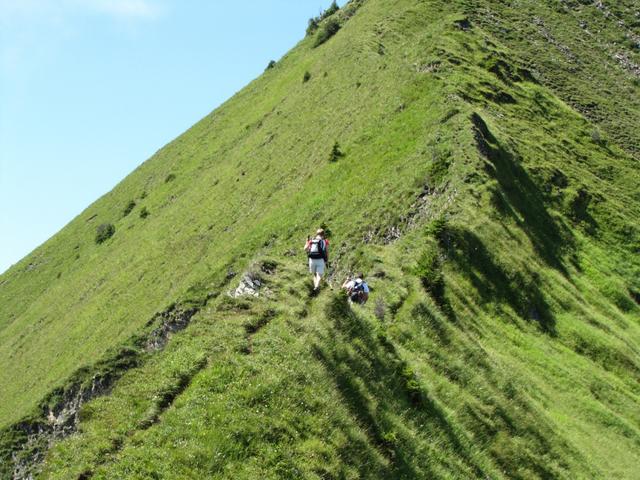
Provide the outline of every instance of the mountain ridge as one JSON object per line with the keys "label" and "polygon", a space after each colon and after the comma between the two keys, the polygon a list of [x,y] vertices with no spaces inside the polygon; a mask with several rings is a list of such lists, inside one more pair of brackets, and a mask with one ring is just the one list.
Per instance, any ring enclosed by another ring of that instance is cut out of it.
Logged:
{"label": "mountain ridge", "polygon": [[[351,3],[335,14],[343,27],[317,49],[312,34],[247,87],[154,156],[46,244],[1,277],[0,355],[16,366],[0,380],[12,411],[0,410],[5,428],[26,415],[56,406],[55,388],[78,393],[67,381],[80,366],[126,346],[136,361],[133,368],[118,369],[108,394],[80,406],[77,433],[52,445],[43,467],[43,478],[183,477],[209,475],[221,478],[384,478],[471,477],[548,478],[633,476],[637,448],[638,308],[638,228],[637,164],[621,134],[610,139],[558,98],[513,51],[479,28],[463,1],[453,13],[441,2],[396,1],[391,5],[371,0]],[[339,242],[333,242],[334,279],[356,268],[371,272],[374,290],[370,307],[351,309],[329,291],[313,303],[308,302],[298,243],[311,225],[327,222]],[[152,354],[136,339],[161,326],[174,303],[187,310],[197,306],[183,333],[168,327],[166,347]],[[268,289],[255,299],[229,297],[243,271],[260,276]],[[99,246],[93,239],[98,222],[114,223],[115,235]],[[605,455],[585,431],[620,445]],[[186,444],[184,457],[167,446],[181,437]],[[338,143],[345,156],[331,163],[331,147]],[[36,367],[52,351],[57,365]],[[122,213],[130,200],[136,204],[126,216]],[[577,378],[574,392],[564,385]],[[183,427],[193,421],[193,437]],[[206,423],[213,418],[219,434]],[[442,451],[429,445],[430,435]],[[253,385],[252,374],[265,386]]]}

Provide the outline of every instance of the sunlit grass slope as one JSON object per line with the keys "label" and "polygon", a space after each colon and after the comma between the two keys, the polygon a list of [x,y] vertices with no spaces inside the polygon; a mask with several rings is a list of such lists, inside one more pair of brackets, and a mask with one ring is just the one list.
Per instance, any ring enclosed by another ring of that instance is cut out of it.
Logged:
{"label": "sunlit grass slope", "polygon": [[[40,413],[39,403],[83,366],[90,366],[124,345],[136,351],[136,367],[126,370],[110,392],[83,405],[78,432],[52,445],[42,469],[42,478],[636,478],[640,472],[640,260],[638,169],[627,131],[640,114],[632,102],[621,118],[620,132],[614,128],[620,100],[611,92],[598,92],[604,118],[590,120],[571,107],[564,90],[546,79],[554,60],[532,70],[523,39],[513,43],[491,25],[479,26],[468,1],[370,0],[350,3],[333,17],[343,25],[336,35],[314,49],[316,33],[305,39],[271,69],[144,164],[50,240],[0,278],[0,361],[10,367],[0,370],[0,427]],[[374,291],[366,307],[349,307],[335,289],[310,298],[301,247],[307,232],[324,221],[331,228],[334,283],[350,270],[365,270]],[[174,303],[199,306],[189,327],[154,354],[130,342],[157,313]],[[228,296],[245,270],[261,276],[265,286],[260,297],[233,299]],[[101,245],[95,242],[96,226],[112,222],[116,234]],[[609,74],[627,89],[637,89],[625,69]],[[542,7],[535,13],[547,23],[557,22],[559,13]],[[332,162],[330,155],[336,141],[344,155]],[[601,27],[614,36],[616,26]]]}

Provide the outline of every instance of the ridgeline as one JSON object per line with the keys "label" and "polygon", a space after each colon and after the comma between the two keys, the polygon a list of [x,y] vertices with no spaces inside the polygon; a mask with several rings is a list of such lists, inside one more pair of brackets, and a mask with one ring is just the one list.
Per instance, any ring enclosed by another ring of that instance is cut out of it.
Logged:
{"label": "ridgeline", "polygon": [[[497,1],[353,0],[310,21],[305,39],[243,90],[161,150],[49,240],[0,277],[0,479],[223,479],[638,478],[640,474],[640,219],[640,18],[636,1]],[[314,298],[302,248],[306,235],[321,224],[331,232],[330,283]],[[349,306],[337,286],[354,270],[366,272],[372,291],[366,306]]]}

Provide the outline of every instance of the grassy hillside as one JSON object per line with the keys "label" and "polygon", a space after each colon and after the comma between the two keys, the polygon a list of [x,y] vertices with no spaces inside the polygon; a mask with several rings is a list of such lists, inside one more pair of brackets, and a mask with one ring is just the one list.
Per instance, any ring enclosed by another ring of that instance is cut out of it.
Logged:
{"label": "grassy hillside", "polygon": [[611,2],[563,1],[540,2],[527,0],[511,5],[496,1],[475,2],[471,0],[466,3],[465,11],[469,17],[494,35],[527,64],[535,76],[581,114],[594,123],[594,127],[604,132],[637,160],[640,159],[640,134],[636,128],[640,101],[640,18],[636,1],[624,0]]}
{"label": "grassy hillside", "polygon": [[[597,7],[569,2],[526,2],[518,9],[487,1],[481,9],[472,1],[367,0],[350,2],[241,92],[158,153],[41,247],[0,277],[0,360],[11,367],[0,370],[1,475],[22,478],[32,471],[53,478],[637,478],[640,461],[640,249],[637,144],[639,77],[627,63],[600,57],[614,46],[638,64],[633,5],[622,0],[606,4],[624,22],[614,22]],[[336,288],[311,298],[301,248],[306,234],[323,222],[332,232],[332,280],[335,287],[347,272],[357,269],[368,273],[373,295],[365,307],[349,307]],[[262,281],[259,297],[229,297],[246,272]],[[598,26],[597,39],[571,34],[581,20]],[[104,223],[115,227],[113,236],[97,244],[96,229]],[[320,45],[333,21],[342,28]],[[581,102],[596,102],[599,108],[580,109]],[[336,142],[342,155],[331,158]],[[69,412],[80,404],[78,420]],[[565,44],[576,56],[563,55]]]}

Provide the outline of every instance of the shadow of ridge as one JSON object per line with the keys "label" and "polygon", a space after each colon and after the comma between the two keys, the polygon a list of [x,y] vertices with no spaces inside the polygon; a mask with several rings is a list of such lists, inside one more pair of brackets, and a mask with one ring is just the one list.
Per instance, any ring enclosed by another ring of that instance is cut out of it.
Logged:
{"label": "shadow of ridge", "polygon": [[473,113],[471,117],[478,152],[488,161],[485,165],[486,170],[498,183],[504,199],[508,205],[507,211],[513,216],[516,222],[529,238],[535,249],[548,265],[568,276],[563,260],[563,254],[575,249],[575,241],[570,231],[551,217],[544,205],[544,197],[538,187],[516,158],[506,149],[490,131],[486,123],[478,113]]}
{"label": "shadow of ridge", "polygon": [[469,230],[454,227],[449,230],[452,238],[452,247],[448,255],[456,264],[461,274],[467,277],[481,298],[482,302],[487,303],[494,301],[510,305],[524,320],[536,322],[542,331],[552,336],[556,336],[556,323],[549,305],[546,301],[540,287],[540,279],[537,272],[527,272],[528,275],[516,270],[507,271],[497,262],[478,236]]}
{"label": "shadow of ridge", "polygon": [[[327,334],[320,337],[313,350],[335,381],[338,390],[351,412],[368,434],[378,450],[388,458],[391,463],[383,478],[422,478],[427,472],[427,478],[438,478],[438,474],[429,464],[428,460],[412,443],[409,437],[403,438],[401,432],[395,431],[391,422],[385,418],[385,412],[412,411],[412,420],[402,419],[406,430],[419,430],[417,426],[432,426],[431,431],[443,440],[442,446],[448,445],[454,456],[460,459],[467,469],[455,472],[464,477],[472,473],[476,478],[487,476],[464,445],[442,409],[426,392],[413,375],[408,376],[406,372],[410,371],[393,346],[384,335],[374,331],[364,319],[352,311],[345,299],[336,296],[328,305],[326,311],[327,317],[333,321],[335,337]],[[371,406],[370,398],[377,400],[375,409]],[[389,438],[389,431],[398,435],[396,439]]]}
{"label": "shadow of ridge", "polygon": [[[452,341],[436,332],[437,339],[446,339],[435,345],[434,352],[429,352],[429,362],[436,373],[456,383],[466,390],[474,392],[473,398],[462,402],[462,414],[456,416],[473,438],[483,438],[483,449],[501,467],[502,471],[511,472],[524,468],[535,473],[535,478],[561,478],[571,471],[571,466],[564,460],[567,455],[585,461],[583,457],[557,434],[554,424],[538,414],[534,403],[516,374],[503,368],[504,364],[494,361],[477,337],[464,334]],[[423,322],[433,315],[424,303],[420,303],[412,310],[413,318],[423,317]],[[462,375],[457,374],[458,370],[452,367],[459,360],[462,364]],[[526,439],[526,452],[520,448],[522,439]],[[463,420],[468,413],[470,421]]]}

